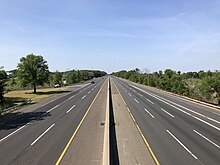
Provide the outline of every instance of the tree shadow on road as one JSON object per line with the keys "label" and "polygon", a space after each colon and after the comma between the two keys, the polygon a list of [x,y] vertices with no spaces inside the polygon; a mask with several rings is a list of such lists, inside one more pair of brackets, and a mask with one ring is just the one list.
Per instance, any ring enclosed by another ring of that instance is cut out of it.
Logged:
{"label": "tree shadow on road", "polygon": [[3,116],[0,116],[0,130],[5,130],[14,129],[24,125],[30,122],[43,120],[47,117],[51,115],[51,114],[44,112],[32,112],[24,113],[20,112],[16,112],[14,113],[10,113]]}
{"label": "tree shadow on road", "polygon": [[[72,92],[68,90],[63,91],[61,90],[56,90],[58,91],[54,91],[40,92],[36,92],[35,94],[38,95],[47,95],[58,94]],[[25,93],[28,94],[33,94],[35,93],[31,92],[29,93]]]}

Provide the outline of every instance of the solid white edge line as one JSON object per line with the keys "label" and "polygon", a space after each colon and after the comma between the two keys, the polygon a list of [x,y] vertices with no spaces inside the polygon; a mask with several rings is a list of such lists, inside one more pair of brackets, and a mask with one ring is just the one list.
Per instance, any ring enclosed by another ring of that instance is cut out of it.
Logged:
{"label": "solid white edge line", "polygon": [[47,113],[51,112],[53,110],[59,106],[59,104],[55,106],[46,112]]}
{"label": "solid white edge line", "polygon": [[31,147],[32,146],[43,136],[56,124],[53,124],[45,131],[35,140],[31,143]]}
{"label": "solid white edge line", "polygon": [[154,117],[145,107],[144,109],[153,119]]}
{"label": "solid white edge line", "polygon": [[[219,132],[220,130],[220,128],[216,126],[209,123],[210,122],[205,121],[202,119],[200,119],[200,118],[193,115],[175,106],[161,99],[156,95],[151,94],[139,88],[138,89],[151,96],[161,101],[162,102],[163,102],[168,105],[186,114],[204,123],[218,130]],[[138,87],[133,86],[136,88]]]}
{"label": "solid white edge line", "polygon": [[166,99],[159,96],[158,95],[159,98],[164,99],[164,100],[173,104],[180,107],[181,108],[182,108],[196,114],[203,117],[215,122],[219,124],[220,124],[220,121],[218,121],[214,119],[212,119],[212,118],[199,113],[188,108],[178,104]]}
{"label": "solid white edge line", "polygon": [[195,133],[199,135],[206,140],[217,147],[218,148],[220,148],[220,146],[215,143],[200,133],[198,131],[194,130],[193,130]]}
{"label": "solid white edge line", "polygon": [[10,137],[11,136],[25,127],[30,123],[28,123],[23,126],[14,131],[6,136],[0,140],[0,142],[1,142],[6,139]]}
{"label": "solid white edge line", "polygon": [[65,112],[68,113],[76,106],[74,105],[67,111]]}
{"label": "solid white edge line", "polygon": [[161,109],[161,110],[173,118],[174,118],[174,116],[162,108]]}
{"label": "solid white edge line", "polygon": [[168,130],[165,131],[169,132],[167,133],[171,135],[170,136],[174,138],[187,152],[195,159],[197,160],[198,159],[186,146],[176,137]]}
{"label": "solid white edge line", "polygon": [[138,100],[134,98],[134,101],[138,103],[139,105],[139,101]]}
{"label": "solid white edge line", "polygon": [[[166,99],[155,94],[151,94],[154,95],[164,100],[177,106],[191,112],[203,117],[208,119],[209,120],[213,121],[219,124],[220,124],[220,121],[218,121],[210,117],[206,116],[202,114],[192,110],[188,108],[178,104]],[[138,88],[137,86],[136,88]]]}

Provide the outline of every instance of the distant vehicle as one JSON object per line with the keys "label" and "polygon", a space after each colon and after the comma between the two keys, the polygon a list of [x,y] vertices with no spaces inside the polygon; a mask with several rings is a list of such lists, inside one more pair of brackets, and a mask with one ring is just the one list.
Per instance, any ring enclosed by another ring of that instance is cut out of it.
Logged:
{"label": "distant vehicle", "polygon": [[91,84],[94,84],[96,82],[92,81]]}
{"label": "distant vehicle", "polygon": [[55,84],[55,86],[53,87],[58,88],[62,86],[59,84]]}

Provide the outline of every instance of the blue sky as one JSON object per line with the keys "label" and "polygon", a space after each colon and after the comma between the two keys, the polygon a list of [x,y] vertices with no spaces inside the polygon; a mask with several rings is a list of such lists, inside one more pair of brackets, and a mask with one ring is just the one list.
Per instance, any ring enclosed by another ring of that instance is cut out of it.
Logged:
{"label": "blue sky", "polygon": [[124,69],[128,70],[138,68],[153,71],[163,70],[167,68],[184,71],[213,70],[220,70],[220,0],[111,0],[7,0],[1,0],[0,5],[0,66],[4,66],[6,70],[15,69],[21,57],[31,53],[43,55],[48,62],[50,71],[58,70],[63,71],[71,69],[98,69],[107,71],[109,73]]}

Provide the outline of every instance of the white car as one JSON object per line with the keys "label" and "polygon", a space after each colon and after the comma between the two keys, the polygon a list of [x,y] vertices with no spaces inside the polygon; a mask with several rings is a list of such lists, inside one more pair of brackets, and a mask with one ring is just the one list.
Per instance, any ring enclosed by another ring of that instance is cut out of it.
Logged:
{"label": "white car", "polygon": [[62,86],[59,84],[55,84],[55,86],[53,87],[58,88]]}

